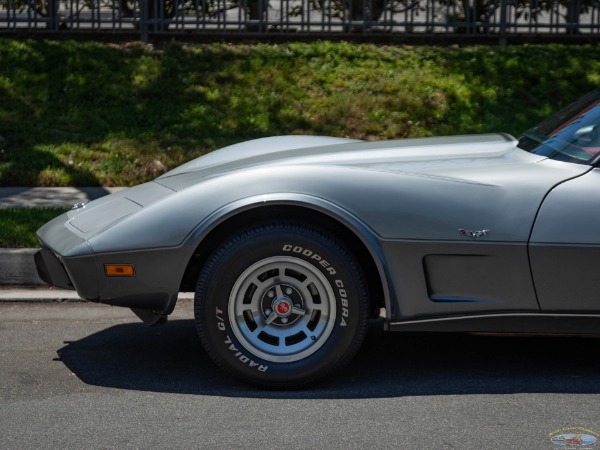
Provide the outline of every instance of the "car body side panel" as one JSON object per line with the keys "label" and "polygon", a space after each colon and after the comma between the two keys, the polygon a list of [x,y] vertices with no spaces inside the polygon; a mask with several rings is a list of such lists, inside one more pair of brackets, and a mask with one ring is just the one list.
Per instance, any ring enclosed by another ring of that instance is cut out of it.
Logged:
{"label": "car body side panel", "polygon": [[532,271],[542,311],[572,311],[579,312],[600,311],[600,169],[596,168],[583,176],[566,182],[557,187],[548,195],[541,208],[535,223],[531,239],[530,252]]}
{"label": "car body side panel", "polygon": [[509,312],[524,311],[534,312],[539,310],[529,270],[526,244],[505,244],[476,242],[402,241],[384,241],[383,246],[390,272],[394,278],[394,285],[399,303],[389,320],[396,321],[413,320],[425,317],[435,317],[471,313]]}
{"label": "car body side panel", "polygon": [[531,246],[530,251],[533,277],[541,307],[544,312],[600,312],[600,246],[540,245],[536,244]]}
{"label": "car body side panel", "polygon": [[[186,266],[203,236],[201,229],[208,229],[220,219],[218,211],[264,203],[276,196],[280,202],[295,202],[299,195],[321,200],[322,207],[357,220],[373,237],[360,236],[375,256],[388,291],[388,317],[394,319],[466,312],[476,304],[477,311],[530,310],[538,307],[523,274],[528,274],[526,247],[536,213],[548,191],[565,180],[585,173],[589,167],[547,160],[515,148],[510,138],[501,135],[475,139],[451,138],[447,147],[441,139],[420,141],[424,157],[418,158],[416,149],[407,145],[397,152],[398,143],[384,145],[378,161],[372,161],[360,152],[365,143],[347,144],[353,149],[349,157],[340,151],[333,157],[323,149],[314,162],[286,164],[285,159],[272,164],[244,166],[222,174],[193,180],[188,172],[163,178],[87,205],[83,211],[71,211],[39,231],[40,238],[56,251],[54,236],[73,235],[65,241],[96,255],[94,273],[77,275],[81,279],[99,276],[98,298],[126,306],[154,308],[166,304],[167,310],[175,297]],[[145,271],[132,279],[106,279],[102,272],[104,263],[129,263],[133,262]],[[100,218],[114,200],[124,207],[103,230],[91,230],[96,213]],[[461,228],[468,230],[490,230],[475,243],[458,232]],[[62,257],[73,253],[66,243],[59,243]],[[73,226],[72,222],[91,224],[85,232]],[[383,251],[373,248],[374,241],[382,242]],[[472,288],[468,287],[470,272],[475,274]],[[518,283],[512,283],[505,273],[511,274]]]}
{"label": "car body side panel", "polygon": [[583,246],[600,244],[600,185],[600,168],[594,168],[583,176],[567,181],[554,189],[549,193],[540,210],[531,237],[531,243],[537,245],[547,244],[566,245],[574,246],[579,245]]}

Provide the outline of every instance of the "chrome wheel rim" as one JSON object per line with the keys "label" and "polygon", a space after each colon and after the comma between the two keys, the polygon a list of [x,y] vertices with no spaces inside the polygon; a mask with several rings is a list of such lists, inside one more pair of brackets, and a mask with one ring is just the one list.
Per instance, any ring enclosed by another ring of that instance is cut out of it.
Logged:
{"label": "chrome wheel rim", "polygon": [[326,278],[316,267],[301,259],[293,257],[270,257],[254,263],[240,275],[233,287],[229,299],[229,315],[232,332],[244,348],[256,356],[271,362],[294,362],[305,358],[316,352],[327,340],[333,329],[336,313],[335,295],[331,285]]}

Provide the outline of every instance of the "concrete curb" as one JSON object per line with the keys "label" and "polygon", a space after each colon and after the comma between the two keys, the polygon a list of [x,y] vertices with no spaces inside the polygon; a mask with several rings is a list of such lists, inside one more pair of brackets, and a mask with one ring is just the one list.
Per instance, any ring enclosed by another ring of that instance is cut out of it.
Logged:
{"label": "concrete curb", "polygon": [[13,187],[2,187],[0,190],[0,208],[29,208],[52,207],[71,208],[75,203],[87,200],[93,200],[112,193],[118,192],[127,188],[123,187],[102,188],[98,187],[77,188],[73,187],[43,188]]}
{"label": "concrete curb", "polygon": [[0,248],[0,285],[29,286],[47,286],[38,276],[34,260],[34,255],[38,249],[20,249]]}
{"label": "concrete curb", "polygon": [[34,260],[34,255],[38,249],[20,249],[0,248],[0,302],[53,302],[76,301],[83,301],[75,291],[56,289],[45,284],[39,277],[36,270]]}
{"label": "concrete curb", "polygon": [[25,302],[51,303],[74,302],[82,302],[86,301],[79,297],[76,291],[58,289],[50,287],[34,289],[35,288],[20,286],[4,286],[0,288],[0,302],[22,303]]}

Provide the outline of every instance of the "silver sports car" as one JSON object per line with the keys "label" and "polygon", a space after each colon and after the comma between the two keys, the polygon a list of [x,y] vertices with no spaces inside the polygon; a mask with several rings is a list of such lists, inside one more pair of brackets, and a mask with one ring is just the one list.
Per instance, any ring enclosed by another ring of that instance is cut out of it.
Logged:
{"label": "silver sports car", "polygon": [[182,165],[151,182],[87,203],[81,202],[37,231],[43,248],[35,255],[38,272],[45,281],[58,287],[75,289],[83,299],[131,308],[145,323],[160,323],[173,311],[180,291],[195,292],[195,321],[203,345],[216,364],[229,373],[261,386],[279,388],[299,387],[319,380],[348,363],[362,344],[370,318],[383,317],[387,331],[438,331],[591,333],[600,331],[600,234],[600,96],[598,89],[529,131],[518,140],[507,134],[495,134],[369,142],[329,137],[293,136],[263,138],[227,147]]}

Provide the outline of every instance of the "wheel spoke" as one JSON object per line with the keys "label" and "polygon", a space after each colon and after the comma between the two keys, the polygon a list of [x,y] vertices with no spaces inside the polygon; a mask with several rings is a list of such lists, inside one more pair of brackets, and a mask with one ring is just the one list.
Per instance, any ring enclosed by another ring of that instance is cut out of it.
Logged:
{"label": "wheel spoke", "polygon": [[276,298],[281,298],[284,296],[281,285],[278,279],[278,282],[275,287],[276,293]]}
{"label": "wheel spoke", "polygon": [[298,315],[302,316],[306,314],[306,311],[303,309],[296,306],[294,306],[292,310],[292,313]]}
{"label": "wheel spoke", "polygon": [[251,300],[249,304],[253,311],[259,309],[260,301],[260,294],[266,287],[269,281],[261,281],[257,275],[250,279],[248,285],[254,285],[256,288],[252,296]]}
{"label": "wheel spoke", "polygon": [[309,308],[310,312],[315,311],[320,311],[321,313],[325,313],[329,310],[328,309],[327,305],[319,304],[310,304],[308,310]]}
{"label": "wheel spoke", "polygon": [[267,325],[271,324],[277,317],[277,315],[273,310],[270,315],[266,318],[265,323]]}

